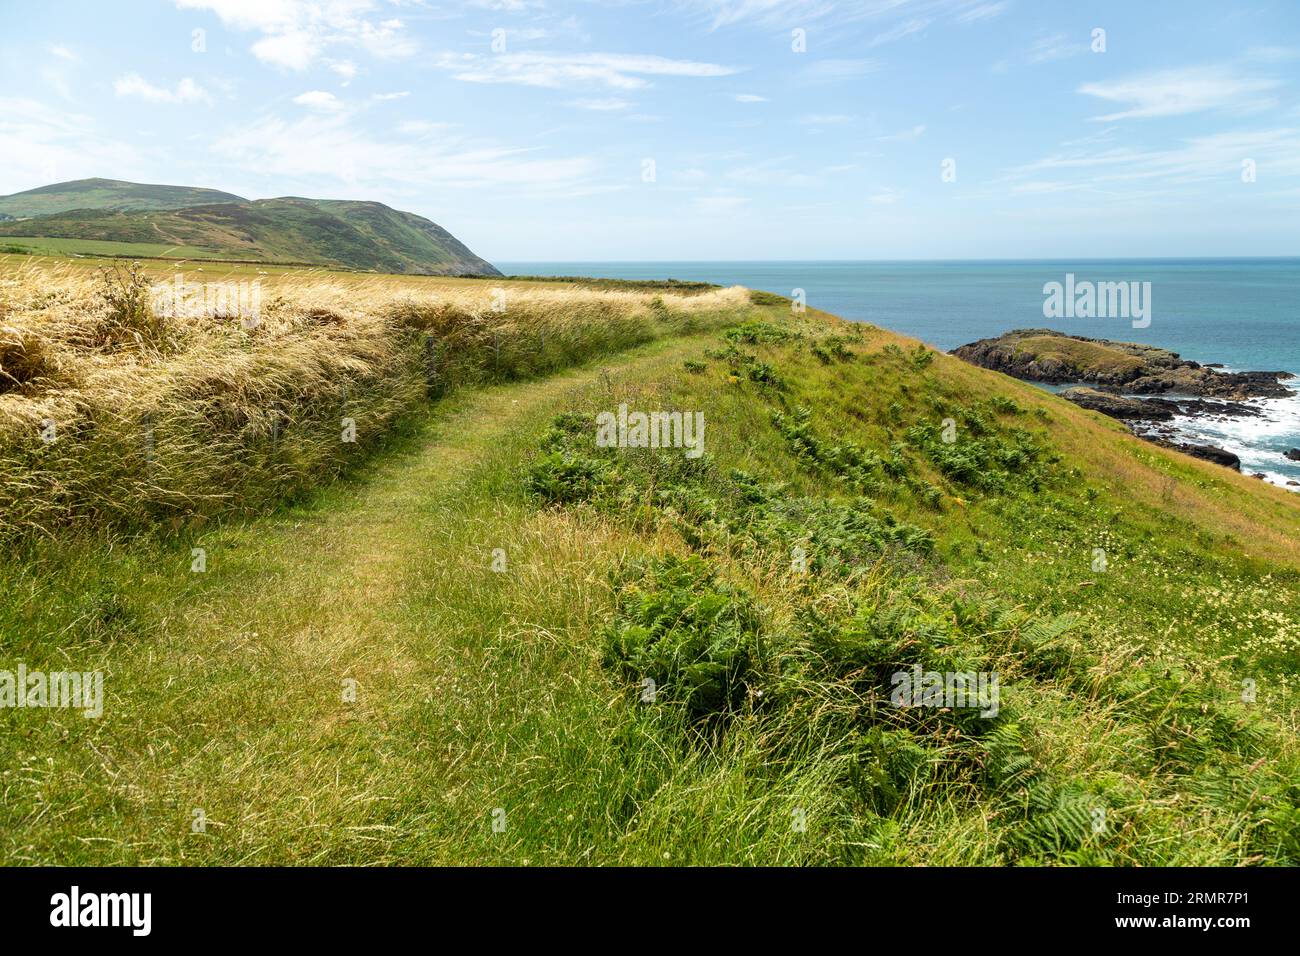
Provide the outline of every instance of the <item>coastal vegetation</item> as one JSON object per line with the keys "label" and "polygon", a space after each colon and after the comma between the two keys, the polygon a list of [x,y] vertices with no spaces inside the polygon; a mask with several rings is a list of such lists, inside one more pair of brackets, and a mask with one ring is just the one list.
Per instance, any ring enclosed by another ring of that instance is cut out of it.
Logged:
{"label": "coastal vegetation", "polygon": [[[204,281],[263,281],[257,314],[168,311],[148,291],[175,267],[110,268],[17,255],[0,260],[0,666],[104,672],[104,716],[40,709],[1,709],[0,859],[13,863],[1005,864],[1300,865],[1296,661],[1300,652],[1300,500],[1284,491],[1147,442],[1059,397],[873,326],[850,323],[747,289],[358,275],[294,269],[208,268]],[[674,447],[602,447],[593,423],[622,407],[703,413],[702,457]],[[997,675],[998,707],[899,706],[892,692],[898,672]]]}

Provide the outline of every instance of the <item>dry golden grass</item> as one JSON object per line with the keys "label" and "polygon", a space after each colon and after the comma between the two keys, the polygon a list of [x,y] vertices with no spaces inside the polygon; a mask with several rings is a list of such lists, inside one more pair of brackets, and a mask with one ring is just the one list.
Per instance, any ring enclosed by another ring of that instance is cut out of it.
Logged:
{"label": "dry golden grass", "polygon": [[738,288],[691,294],[592,289],[575,285],[334,274],[318,270],[195,270],[181,274],[163,266],[91,269],[80,263],[21,258],[0,261],[0,528],[0,538],[87,522],[177,521],[236,508],[254,508],[317,483],[359,457],[358,451],[385,435],[397,418],[451,387],[547,373],[653,339],[721,325],[749,306],[748,293]]}

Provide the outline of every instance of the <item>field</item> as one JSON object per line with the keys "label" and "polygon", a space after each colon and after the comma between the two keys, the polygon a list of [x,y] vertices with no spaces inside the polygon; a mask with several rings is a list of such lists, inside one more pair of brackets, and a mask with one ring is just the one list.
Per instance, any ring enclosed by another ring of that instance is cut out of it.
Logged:
{"label": "field", "polygon": [[[0,859],[7,863],[276,864],[1300,864],[1296,672],[1300,651],[1300,504],[1284,491],[1132,438],[1121,425],[882,329],[849,323],[747,290],[378,276],[247,266],[206,268],[198,282],[262,281],[260,312],[159,310],[144,284],[173,281],[174,264],[102,274],[92,262],[0,258],[0,669],[103,671],[103,716],[36,707],[0,709]],[[598,446],[593,423],[621,407],[703,413],[703,451]],[[891,683],[912,670],[997,676],[1001,696],[994,709],[894,702]]]}
{"label": "field", "polygon": [[15,254],[35,254],[44,256],[71,255],[101,257],[182,258],[216,259],[227,258],[218,251],[195,247],[133,242],[121,242],[98,240],[12,236],[0,237],[0,253]]}

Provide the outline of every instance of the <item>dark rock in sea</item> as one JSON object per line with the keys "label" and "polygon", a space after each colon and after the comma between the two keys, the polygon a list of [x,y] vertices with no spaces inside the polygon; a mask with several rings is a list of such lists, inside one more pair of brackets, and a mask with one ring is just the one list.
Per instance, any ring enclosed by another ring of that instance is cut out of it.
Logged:
{"label": "dark rock in sea", "polygon": [[1300,487],[1300,481],[1290,480],[1286,482],[1287,487],[1288,486]]}
{"label": "dark rock in sea", "polygon": [[1300,448],[1292,448],[1284,453],[1285,457],[1291,460],[1300,461]]}
{"label": "dark rock in sea", "polygon": [[[1221,418],[1228,417],[1261,417],[1264,411],[1257,407],[1243,402],[1225,401],[1208,401],[1200,399],[1184,399],[1171,402],[1180,408],[1180,414],[1191,416],[1216,416]],[[1154,402],[1165,402],[1170,400],[1158,399],[1150,399]]]}
{"label": "dark rock in sea", "polygon": [[1115,418],[1130,420],[1170,420],[1177,410],[1176,404],[1172,410],[1167,406],[1173,403],[1160,403],[1105,393],[1091,388],[1076,387],[1068,389],[1060,393],[1062,397],[1082,407],[1097,411]]}
{"label": "dark rock in sea", "polygon": [[1240,458],[1236,454],[1216,446],[1197,444],[1180,444],[1175,447],[1193,456],[1238,470],[1240,470]]}

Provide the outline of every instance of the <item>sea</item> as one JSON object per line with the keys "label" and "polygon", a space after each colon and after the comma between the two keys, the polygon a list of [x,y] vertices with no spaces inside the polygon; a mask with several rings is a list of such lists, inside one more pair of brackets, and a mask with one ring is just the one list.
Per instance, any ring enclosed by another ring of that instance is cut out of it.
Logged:
{"label": "sea", "polygon": [[[741,285],[789,296],[802,289],[808,305],[853,320],[867,322],[918,338],[945,352],[963,344],[1018,328],[1051,328],[1071,334],[1156,345],[1203,364],[1220,363],[1228,370],[1288,371],[1300,377],[1300,258],[1234,258],[1226,259],[1177,259],[926,261],[778,261],[496,262],[506,275],[572,275],[613,278],[702,280],[723,285]],[[1277,485],[1300,480],[1300,462],[1285,458],[1285,451],[1300,447],[1300,379],[1286,383],[1296,392],[1291,397],[1253,401],[1263,416],[1215,421],[1202,418],[1176,418],[1172,423],[1181,440],[1220,446],[1239,455],[1244,473],[1260,473]],[[1150,293],[1144,317],[1046,318],[1043,311],[1048,283],[1066,284],[1069,275],[1074,283],[1129,282]]]}

